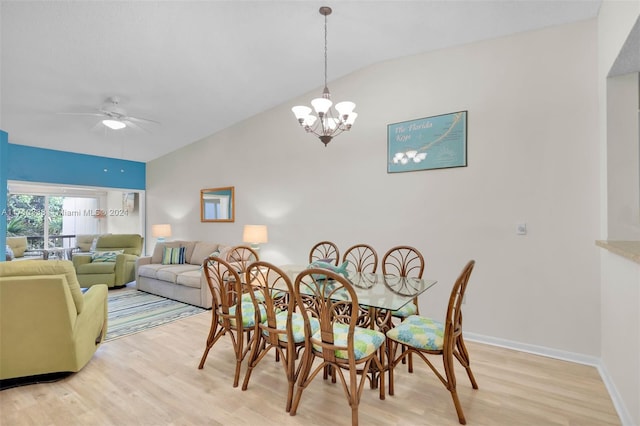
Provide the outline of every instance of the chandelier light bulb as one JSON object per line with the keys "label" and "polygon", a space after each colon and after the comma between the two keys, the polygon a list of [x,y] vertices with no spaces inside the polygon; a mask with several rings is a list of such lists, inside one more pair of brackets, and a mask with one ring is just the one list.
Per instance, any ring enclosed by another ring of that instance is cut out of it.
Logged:
{"label": "chandelier light bulb", "polygon": [[312,109],[306,106],[293,106],[292,110],[294,114],[300,123],[302,124],[309,115],[311,113]]}
{"label": "chandelier light bulb", "polygon": [[330,99],[324,98],[316,98],[311,101],[311,103],[315,110],[318,115],[322,117],[322,116],[326,114],[329,109],[332,105],[332,101]]}

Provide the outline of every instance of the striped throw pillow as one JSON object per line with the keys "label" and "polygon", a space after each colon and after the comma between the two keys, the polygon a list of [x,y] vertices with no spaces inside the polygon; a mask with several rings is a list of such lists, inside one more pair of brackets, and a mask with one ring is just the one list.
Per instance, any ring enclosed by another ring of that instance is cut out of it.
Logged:
{"label": "striped throw pillow", "polygon": [[162,264],[166,265],[171,264],[185,264],[185,255],[186,247],[165,247],[163,253]]}
{"label": "striped throw pillow", "polygon": [[115,262],[118,254],[123,254],[125,250],[115,250],[111,251],[96,251],[92,253],[92,262]]}

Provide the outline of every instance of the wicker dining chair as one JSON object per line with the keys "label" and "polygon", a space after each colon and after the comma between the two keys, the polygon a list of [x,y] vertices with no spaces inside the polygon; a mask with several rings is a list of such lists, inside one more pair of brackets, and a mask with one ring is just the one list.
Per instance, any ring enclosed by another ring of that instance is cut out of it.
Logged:
{"label": "wicker dining chair", "polygon": [[[378,266],[378,255],[374,248],[366,244],[356,244],[345,251],[342,262],[348,262],[347,270],[359,273],[375,273]],[[385,324],[388,320],[384,313],[381,317],[376,316],[373,310],[367,306],[359,306],[359,320],[357,325],[364,327],[370,327],[372,319]]]}
{"label": "wicker dining chair", "polygon": [[[411,277],[422,278],[425,266],[424,256],[415,248],[408,246],[396,246],[387,251],[382,259],[382,271],[384,275],[388,274],[403,277]],[[393,316],[399,318],[405,318],[411,315],[419,314],[418,301],[417,296],[412,302],[406,305],[402,309],[392,312]]]}
{"label": "wicker dining chair", "polygon": [[[396,246],[387,251],[382,259],[382,270],[385,275],[389,274],[404,277],[411,277],[422,278],[425,266],[424,258],[420,252],[415,248],[410,246]],[[378,321],[385,321],[385,331],[394,326],[393,317],[402,320],[412,315],[419,315],[419,306],[418,297],[414,297],[413,301],[407,304],[400,309],[392,312],[386,315],[382,315]],[[408,372],[414,372],[411,353],[406,359],[402,361],[408,363]]]}
{"label": "wicker dining chair", "polygon": [[[276,353],[276,359],[282,363],[288,383],[288,392],[286,402],[286,411],[290,412],[295,382],[297,378],[296,360],[305,346],[304,322],[300,313],[296,312],[296,300],[292,283],[286,273],[277,267],[267,262],[259,261],[250,265],[246,272],[246,285],[251,291],[247,291],[251,296],[256,312],[264,313],[255,324],[255,337],[248,358],[247,369],[242,387],[242,391],[247,389],[252,372],[272,348]],[[312,333],[319,331],[319,322],[313,317],[310,324]]]}
{"label": "wicker dining chair", "polygon": [[[209,352],[212,347],[220,338],[226,334],[230,337],[235,354],[236,362],[233,387],[237,387],[239,382],[241,364],[256,337],[254,333],[257,315],[250,296],[246,297],[241,279],[234,267],[227,262],[215,256],[204,259],[203,266],[209,289],[212,295],[212,317],[210,331],[206,342],[206,346],[198,368],[203,369]],[[246,346],[242,335],[246,336]],[[264,311],[259,313],[264,316]]]}
{"label": "wicker dining chair", "polygon": [[378,255],[374,248],[366,244],[356,244],[345,251],[342,262],[349,262],[348,269],[357,272],[366,272],[375,273],[378,266]]}
{"label": "wicker dining chair", "polygon": [[[444,322],[417,315],[409,316],[403,322],[386,333],[389,343],[389,394],[394,395],[394,368],[403,359],[409,355],[414,353],[425,361],[451,394],[460,424],[466,424],[466,420],[457,394],[456,385],[454,358],[465,368],[473,389],[479,389],[471,370],[469,355],[463,339],[461,306],[470,276],[475,264],[475,260],[470,260],[466,265],[457,279],[452,289]],[[428,357],[431,355],[442,356],[444,371],[444,375],[432,364]],[[402,346],[402,353],[395,357],[398,345]]]}
{"label": "wicker dining chair", "polygon": [[332,242],[328,241],[323,241],[314,245],[310,251],[309,256],[309,264],[315,261],[322,260],[326,261],[329,263],[333,263],[338,266],[340,259],[340,255],[339,250],[336,244]]}
{"label": "wicker dining chair", "polygon": [[[352,412],[352,425],[358,425],[358,406],[368,375],[358,373],[373,368],[383,372],[384,358],[386,351],[385,335],[376,330],[356,326],[358,314],[358,299],[353,287],[343,276],[326,269],[311,268],[303,271],[296,277],[294,288],[297,303],[304,320],[306,349],[302,357],[296,391],[289,415],[295,415],[303,392],[316,376],[328,366],[339,377]],[[384,373],[380,375],[379,399],[385,399]],[[318,318],[320,325],[320,331],[312,332],[312,318]]]}
{"label": "wicker dining chair", "polygon": [[250,264],[256,261],[259,261],[259,253],[254,249],[250,247],[239,245],[231,248],[228,252],[226,256],[226,261],[233,265],[237,267],[236,270],[238,273],[243,274],[247,269]]}

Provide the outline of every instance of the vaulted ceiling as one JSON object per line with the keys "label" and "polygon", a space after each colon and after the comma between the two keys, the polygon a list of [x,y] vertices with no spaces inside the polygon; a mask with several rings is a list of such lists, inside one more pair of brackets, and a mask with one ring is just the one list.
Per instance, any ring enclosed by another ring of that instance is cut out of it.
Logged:
{"label": "vaulted ceiling", "polygon": [[[310,91],[320,91],[323,80],[324,19],[318,12],[319,6],[330,5],[334,11],[328,18],[328,72],[330,81],[379,61],[596,17],[601,1],[528,0],[470,1],[434,0],[420,1],[230,1],[1,1],[0,6],[1,67],[0,72],[0,128],[8,132],[10,143],[140,161],[151,160]],[[74,112],[95,112],[110,96],[120,97],[120,105],[129,115],[150,119],[161,124],[139,123],[141,128],[107,130],[96,116],[63,114]],[[290,122],[282,125],[296,125],[292,114]]]}

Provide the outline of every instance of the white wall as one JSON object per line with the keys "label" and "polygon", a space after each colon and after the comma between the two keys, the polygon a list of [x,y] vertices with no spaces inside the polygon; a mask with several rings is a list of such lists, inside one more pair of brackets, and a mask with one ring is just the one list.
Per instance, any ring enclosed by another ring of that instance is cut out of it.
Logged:
{"label": "white wall", "polygon": [[[175,238],[240,243],[243,224],[268,224],[270,241],[261,249],[263,259],[277,263],[304,263],[311,245],[322,239],[334,240],[343,250],[353,243],[367,242],[382,254],[396,244],[415,245],[428,261],[425,276],[439,280],[439,284],[421,298],[421,311],[442,316],[451,285],[468,258],[477,259],[465,307],[466,331],[588,355],[599,355],[599,256],[594,243],[599,231],[599,199],[596,24],[594,20],[404,58],[372,66],[329,84],[334,100],[356,101],[359,118],[351,132],[338,137],[326,147],[297,127],[290,107],[319,95],[320,89],[147,164],[147,224],[171,222]],[[468,167],[396,174],[386,174],[386,124],[451,112],[468,109]],[[236,186],[236,223],[199,223],[199,189],[222,186]],[[529,235],[517,237],[514,226],[521,221],[528,222]]]}
{"label": "white wall", "polygon": [[[144,222],[142,219],[144,216],[144,211],[141,207],[140,199],[143,193],[135,191],[117,191],[111,190],[107,192],[106,203],[106,207],[102,207],[106,214],[105,219],[100,219],[105,223],[102,232],[117,234],[143,234],[144,226]],[[123,203],[123,195],[130,192],[135,192],[136,201],[133,209],[128,208]]]}
{"label": "white wall", "polygon": [[[622,87],[635,87],[636,97],[638,85],[633,76],[622,76],[611,79],[606,79],[630,32],[640,15],[640,2],[607,1],[603,2],[598,19],[598,65],[599,73],[598,86],[600,102],[600,119],[601,181],[602,239],[614,238],[637,239],[639,235],[637,218],[638,206],[638,187],[637,174],[640,167],[638,157],[637,122],[616,116],[608,117],[608,110],[622,114],[634,104],[623,105],[631,99],[618,90]],[[607,386],[614,400],[623,424],[640,425],[640,321],[640,265],[602,249],[601,258],[601,347],[602,369],[605,373]],[[612,100],[623,103],[611,109]]]}
{"label": "white wall", "polygon": [[608,78],[606,94],[607,120],[607,203],[608,225],[607,240],[640,240],[640,145],[638,138],[640,134],[638,121],[639,113],[639,76],[637,72]]}

